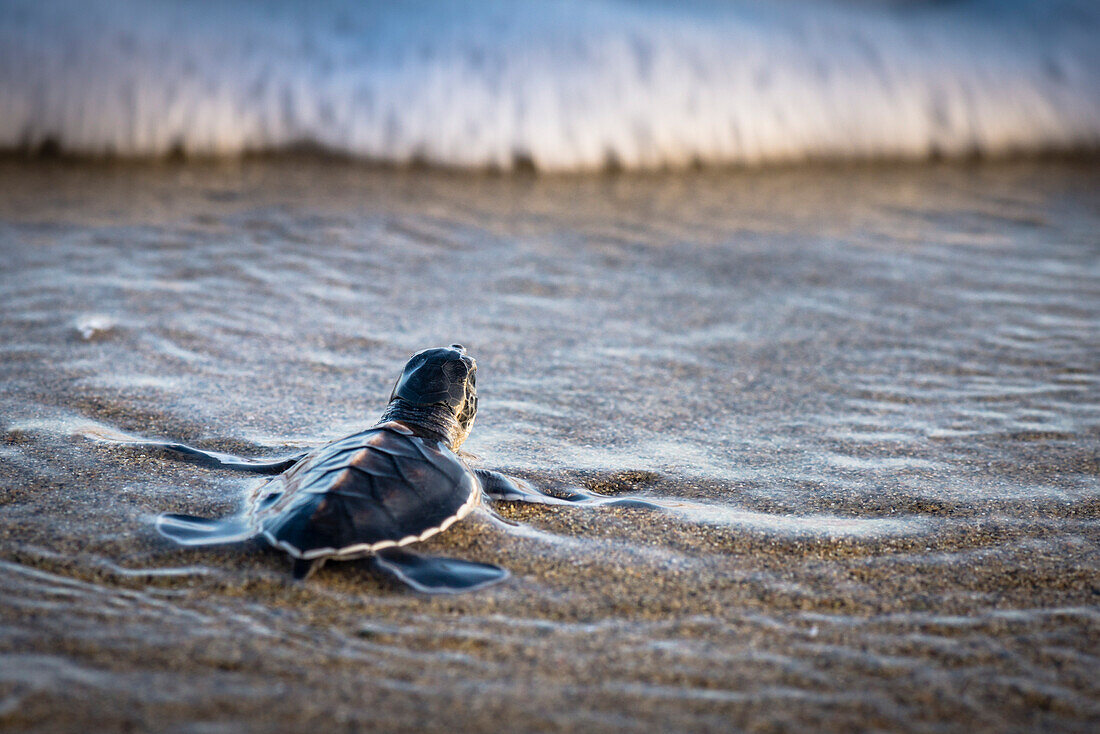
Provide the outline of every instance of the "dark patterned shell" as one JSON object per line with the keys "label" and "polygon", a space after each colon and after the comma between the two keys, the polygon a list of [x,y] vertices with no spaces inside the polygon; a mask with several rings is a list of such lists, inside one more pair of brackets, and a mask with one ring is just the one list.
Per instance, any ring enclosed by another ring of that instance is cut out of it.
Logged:
{"label": "dark patterned shell", "polygon": [[390,422],[329,444],[262,487],[250,501],[249,514],[252,524],[274,545],[297,557],[311,559],[325,556],[350,557],[422,540],[443,530],[466,515],[478,501],[479,485],[470,471],[442,442],[417,437],[403,425]]}

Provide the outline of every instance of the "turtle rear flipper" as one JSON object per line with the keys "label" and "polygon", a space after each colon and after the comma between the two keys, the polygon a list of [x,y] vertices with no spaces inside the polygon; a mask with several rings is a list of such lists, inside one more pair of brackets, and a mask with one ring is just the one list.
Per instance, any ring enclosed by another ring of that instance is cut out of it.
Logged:
{"label": "turtle rear flipper", "polygon": [[307,580],[318,570],[324,565],[326,559],[323,557],[314,559],[307,559],[297,558],[293,559],[291,573],[293,581],[300,582]]}
{"label": "turtle rear flipper", "polygon": [[421,556],[400,548],[388,548],[377,552],[372,560],[376,567],[394,576],[418,591],[426,593],[461,593],[486,587],[504,580],[509,576],[507,571],[494,565],[449,558]]}
{"label": "turtle rear flipper", "polygon": [[257,534],[253,526],[244,518],[239,516],[222,519],[212,519],[180,514],[163,514],[156,519],[156,528],[164,536],[180,544],[190,546],[226,544],[248,540]]}

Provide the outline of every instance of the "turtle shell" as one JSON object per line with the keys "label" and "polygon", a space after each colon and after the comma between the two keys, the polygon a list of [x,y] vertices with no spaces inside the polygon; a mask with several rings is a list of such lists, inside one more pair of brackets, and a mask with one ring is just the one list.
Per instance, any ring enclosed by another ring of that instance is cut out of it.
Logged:
{"label": "turtle shell", "polygon": [[353,557],[390,547],[407,545],[437,534],[470,512],[479,498],[479,485],[470,471],[446,445],[439,441],[419,437],[401,423],[388,422],[327,445],[275,479],[260,487],[249,501],[248,513],[252,525],[272,543],[297,558]]}

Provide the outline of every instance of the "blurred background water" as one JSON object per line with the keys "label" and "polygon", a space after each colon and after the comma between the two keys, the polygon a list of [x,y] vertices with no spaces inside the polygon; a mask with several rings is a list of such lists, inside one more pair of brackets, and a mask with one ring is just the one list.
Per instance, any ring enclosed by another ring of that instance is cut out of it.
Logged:
{"label": "blurred background water", "polygon": [[701,164],[797,161],[818,157],[929,158],[1091,148],[1100,141],[1100,8],[1088,0],[826,0],[730,1],[556,0],[544,3],[416,1],[407,3],[267,0],[220,2],[65,1],[4,0],[0,11],[0,147],[104,155],[227,154],[305,146],[386,162],[550,170],[683,167]]}

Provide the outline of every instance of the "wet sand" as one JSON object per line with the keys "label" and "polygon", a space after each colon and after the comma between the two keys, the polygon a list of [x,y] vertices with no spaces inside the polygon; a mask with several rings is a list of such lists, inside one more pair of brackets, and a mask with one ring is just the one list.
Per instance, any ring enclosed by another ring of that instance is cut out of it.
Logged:
{"label": "wet sand", "polygon": [[[0,432],[0,726],[9,731],[853,731],[1092,731],[1100,722],[1100,182],[1095,162],[787,169],[640,176],[500,177],[373,169],[312,158],[140,166],[7,161],[0,163]],[[506,584],[471,595],[425,598],[351,563],[330,564],[304,585],[289,584],[287,559],[257,543],[215,550],[181,550],[154,534],[156,513],[229,514],[257,479],[208,470],[121,441],[165,438],[252,456],[281,456],[372,424],[406,356],[422,347],[459,341],[479,360],[480,415],[466,447],[481,465],[513,472],[547,488],[575,486],[678,503],[670,512],[496,505],[509,526],[482,510],[420,549],[501,564],[514,574]]]}

